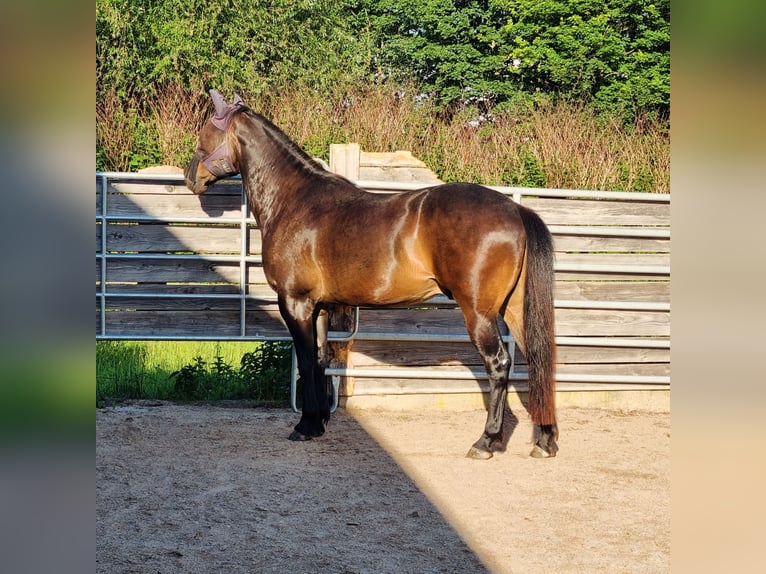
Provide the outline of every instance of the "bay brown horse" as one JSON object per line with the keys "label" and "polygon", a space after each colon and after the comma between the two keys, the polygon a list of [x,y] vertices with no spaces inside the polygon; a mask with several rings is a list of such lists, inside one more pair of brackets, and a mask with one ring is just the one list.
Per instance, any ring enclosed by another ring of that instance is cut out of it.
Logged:
{"label": "bay brown horse", "polygon": [[488,415],[484,432],[467,453],[471,458],[488,459],[502,438],[502,427],[511,359],[498,329],[497,318],[502,316],[527,360],[529,375],[528,410],[536,429],[532,457],[556,456],[554,308],[553,303],[553,247],[550,232],[536,213],[485,187],[466,183],[447,184],[404,193],[378,194],[367,192],[343,177],[326,171],[270,121],[248,108],[237,95],[230,105],[218,92],[211,90],[216,113],[200,130],[196,151],[185,172],[186,186],[199,195],[217,180],[240,172],[250,207],[262,234],[263,266],[267,280],[277,294],[280,312],[294,341],[302,392],[302,414],[289,439],[306,440],[323,435],[330,413],[326,381],[319,359],[318,342],[324,338],[325,321],[317,321],[321,311],[340,305],[356,306],[417,304],[441,293],[453,298],[463,313],[469,336],[483,359],[490,383]]}

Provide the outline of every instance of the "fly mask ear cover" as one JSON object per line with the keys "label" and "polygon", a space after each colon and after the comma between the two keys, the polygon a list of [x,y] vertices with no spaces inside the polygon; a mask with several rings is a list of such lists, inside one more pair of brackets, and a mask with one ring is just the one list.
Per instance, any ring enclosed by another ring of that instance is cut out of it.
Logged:
{"label": "fly mask ear cover", "polygon": [[[223,177],[237,173],[237,169],[234,167],[228,143],[228,138],[225,138],[223,142],[210,154],[200,161],[215,177]],[[216,112],[211,121],[215,127],[225,132],[230,124],[236,112],[245,107],[242,98],[235,94],[233,102],[228,105],[220,93],[214,90],[210,90],[210,94],[213,100],[216,110]]]}

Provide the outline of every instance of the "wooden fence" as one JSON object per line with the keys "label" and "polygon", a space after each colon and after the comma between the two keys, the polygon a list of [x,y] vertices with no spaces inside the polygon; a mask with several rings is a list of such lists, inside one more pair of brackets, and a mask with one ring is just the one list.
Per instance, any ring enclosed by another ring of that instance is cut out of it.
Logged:
{"label": "wooden fence", "polygon": [[[218,183],[205,194],[197,197],[186,189],[179,175],[97,174],[96,235],[96,331],[98,339],[142,339],[284,340],[290,339],[279,316],[274,295],[266,283],[261,264],[261,235],[249,214],[238,178]],[[659,194],[511,188],[495,188],[537,211],[553,231],[556,251],[556,329],[558,348],[557,376],[560,390],[620,389],[668,389],[670,381],[670,196]],[[443,297],[416,308],[359,308],[358,329],[350,342],[336,345],[343,347],[328,371],[340,385],[340,395],[472,392],[486,387],[478,354],[468,341],[461,314],[453,302]],[[359,181],[361,186],[380,194],[424,186],[420,184]],[[518,391],[525,390],[525,358],[516,351],[511,380]],[[337,339],[349,335],[346,331],[330,333]]]}

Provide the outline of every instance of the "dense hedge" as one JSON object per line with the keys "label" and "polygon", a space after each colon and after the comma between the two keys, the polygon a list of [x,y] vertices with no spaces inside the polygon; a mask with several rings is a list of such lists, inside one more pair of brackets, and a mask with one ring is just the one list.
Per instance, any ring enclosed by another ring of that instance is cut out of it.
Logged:
{"label": "dense hedge", "polygon": [[213,2],[197,0],[96,0],[97,60],[97,96],[113,91],[121,98],[153,96],[165,84],[179,83],[199,93],[214,86],[226,92],[243,91],[252,94],[281,89],[286,83],[301,84],[320,91],[363,82],[413,81],[444,107],[479,101],[486,108],[518,99],[561,98],[594,104],[598,109],[631,120],[647,112],[667,116],[669,105],[669,0],[269,0],[248,0]]}

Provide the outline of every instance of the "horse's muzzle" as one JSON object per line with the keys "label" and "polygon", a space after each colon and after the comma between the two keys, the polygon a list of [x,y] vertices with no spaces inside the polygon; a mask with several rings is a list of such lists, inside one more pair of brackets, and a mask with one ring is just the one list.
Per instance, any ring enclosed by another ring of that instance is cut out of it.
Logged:
{"label": "horse's muzzle", "polygon": [[186,187],[196,194],[202,193],[207,189],[207,185],[199,185],[197,181],[197,174],[199,162],[198,156],[194,155],[188,165],[184,173]]}

